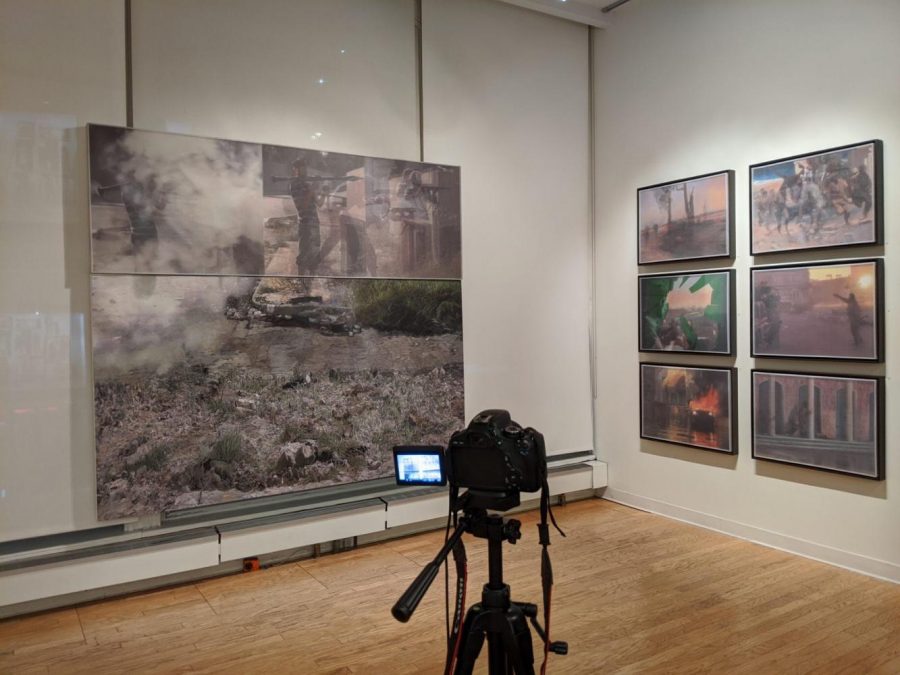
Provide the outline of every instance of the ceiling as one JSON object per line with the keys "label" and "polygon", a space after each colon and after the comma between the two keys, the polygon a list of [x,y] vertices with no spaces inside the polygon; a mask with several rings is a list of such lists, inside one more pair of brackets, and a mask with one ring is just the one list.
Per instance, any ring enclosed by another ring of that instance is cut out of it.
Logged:
{"label": "ceiling", "polygon": [[603,28],[609,26],[610,13],[602,13],[602,8],[613,4],[614,0],[501,0],[501,1],[527,8],[536,11],[560,17],[592,26]]}

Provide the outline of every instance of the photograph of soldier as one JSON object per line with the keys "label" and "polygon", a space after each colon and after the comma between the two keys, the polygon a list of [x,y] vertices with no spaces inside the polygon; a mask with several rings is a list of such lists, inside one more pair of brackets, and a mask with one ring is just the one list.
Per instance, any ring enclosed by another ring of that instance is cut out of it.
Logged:
{"label": "photograph of soldier", "polygon": [[263,167],[263,196],[265,204],[264,241],[266,274],[285,276],[373,276],[377,265],[366,225],[366,183],[365,158],[361,156],[267,145],[262,147]]}
{"label": "photograph of soldier", "polygon": [[879,219],[874,207],[877,201],[875,176],[880,169],[880,140],[868,143],[751,166],[751,225],[753,254],[799,249],[873,243],[879,240]]}
{"label": "photograph of soldier", "polygon": [[263,272],[262,240],[261,160],[260,145],[89,124],[90,196],[93,272],[164,274],[259,274]]}
{"label": "photograph of soldier", "polygon": [[732,350],[731,331],[732,283],[734,271],[715,271],[684,275],[644,275],[639,277],[640,323],[640,351],[684,351],[700,353],[729,354]]}
{"label": "photograph of soldier", "polygon": [[717,173],[638,189],[639,264],[645,264],[701,258],[728,257],[731,253],[731,228],[733,217],[733,206],[731,198],[733,183],[733,171]]}
{"label": "photograph of soldier", "polygon": [[264,227],[266,274],[399,278],[461,278],[461,258],[459,168],[455,167],[265,145],[262,149],[266,219]]}
{"label": "photograph of soldier", "polygon": [[880,360],[879,316],[881,285],[880,260],[867,260],[848,263],[830,263],[752,269],[753,343],[753,356],[778,356],[800,358],[834,358],[864,360]]}
{"label": "photograph of soldier", "polygon": [[767,459],[873,478],[881,478],[883,465],[879,440],[881,420],[880,383],[878,379],[753,371],[753,458]]}
{"label": "photograph of soldier", "polygon": [[735,452],[735,423],[733,403],[734,369],[684,367],[642,363],[641,367],[641,437],[727,453]]}

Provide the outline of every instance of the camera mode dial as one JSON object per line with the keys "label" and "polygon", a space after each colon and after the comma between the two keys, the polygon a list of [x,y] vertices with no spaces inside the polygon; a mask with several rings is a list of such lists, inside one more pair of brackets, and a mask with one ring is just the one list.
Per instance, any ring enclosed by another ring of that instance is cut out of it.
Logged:
{"label": "camera mode dial", "polygon": [[520,427],[516,425],[511,424],[504,428],[503,435],[509,438],[518,440],[524,436],[524,430]]}

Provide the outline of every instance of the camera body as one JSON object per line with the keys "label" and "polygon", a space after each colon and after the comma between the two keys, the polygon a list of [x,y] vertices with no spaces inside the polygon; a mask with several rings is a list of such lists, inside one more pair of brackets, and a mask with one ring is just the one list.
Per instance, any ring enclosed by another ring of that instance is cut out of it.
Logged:
{"label": "camera body", "polygon": [[501,493],[518,496],[519,491],[536,492],[542,489],[547,473],[546,451],[543,435],[531,428],[523,428],[512,419],[506,410],[485,410],[474,417],[466,429],[456,432],[451,436],[446,454],[448,483],[455,488],[465,488],[471,491]]}

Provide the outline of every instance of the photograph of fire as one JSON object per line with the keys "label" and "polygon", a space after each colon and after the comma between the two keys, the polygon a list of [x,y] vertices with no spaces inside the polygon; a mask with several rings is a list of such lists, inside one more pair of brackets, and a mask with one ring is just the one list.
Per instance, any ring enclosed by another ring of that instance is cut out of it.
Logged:
{"label": "photograph of fire", "polygon": [[881,141],[870,142],[818,152],[751,166],[751,255],[793,250],[879,243],[881,239]]}
{"label": "photograph of fire", "polygon": [[734,279],[734,270],[667,275],[639,275],[640,351],[679,351],[716,354],[730,354],[733,350],[732,336]]}
{"label": "photograph of fire", "polygon": [[732,254],[733,199],[734,171],[724,171],[638,189],[638,265],[704,258],[728,257]]}
{"label": "photograph of fire", "polygon": [[641,438],[657,440],[726,453],[736,453],[735,369],[708,368],[642,363],[640,367]]}
{"label": "photograph of fire", "polygon": [[441,444],[464,424],[463,355],[461,285],[458,281],[295,278],[216,276],[95,275],[92,280],[92,313],[98,517],[104,520],[246,499],[390,476],[393,470],[391,447],[401,443]]}
{"label": "photograph of fire", "polygon": [[753,371],[752,399],[753,429],[753,457],[876,479],[883,479],[882,414],[882,382],[880,378],[849,377]]}
{"label": "photograph of fire", "polygon": [[752,356],[804,358],[825,358],[874,361],[882,361],[882,272],[880,259],[858,261],[757,268],[751,268],[752,320]]}

